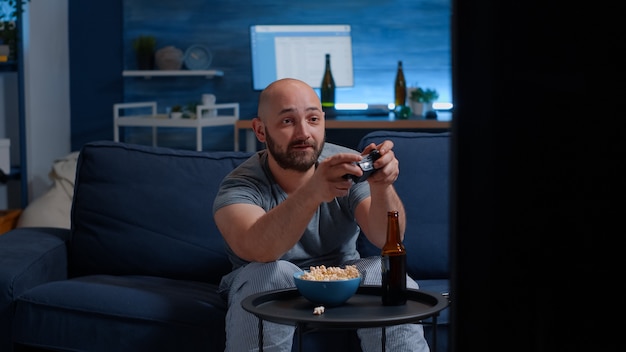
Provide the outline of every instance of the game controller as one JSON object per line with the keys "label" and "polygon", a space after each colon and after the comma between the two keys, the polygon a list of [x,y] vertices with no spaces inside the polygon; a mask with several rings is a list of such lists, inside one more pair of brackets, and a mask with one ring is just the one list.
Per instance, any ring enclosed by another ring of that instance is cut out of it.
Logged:
{"label": "game controller", "polygon": [[373,164],[381,156],[378,150],[374,149],[368,155],[363,157],[361,161],[354,163],[360,167],[363,172],[363,175],[359,177],[354,175],[348,174],[344,175],[345,178],[350,178],[356,183],[364,181],[374,172],[376,171]]}

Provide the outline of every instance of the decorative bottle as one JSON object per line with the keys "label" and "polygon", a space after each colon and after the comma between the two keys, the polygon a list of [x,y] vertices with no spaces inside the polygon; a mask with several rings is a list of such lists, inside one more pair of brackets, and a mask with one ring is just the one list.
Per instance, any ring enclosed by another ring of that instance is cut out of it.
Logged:
{"label": "decorative bottle", "polygon": [[399,215],[398,211],[389,211],[387,215],[387,233],[386,242],[383,247],[381,256],[382,270],[382,304],[389,306],[405,305],[407,298],[406,275],[406,251],[400,237]]}
{"label": "decorative bottle", "polygon": [[332,75],[330,63],[330,54],[325,54],[325,70],[321,85],[321,102],[323,108],[335,108],[335,83]]}
{"label": "decorative bottle", "polygon": [[398,61],[398,63],[395,81],[395,94],[394,96],[395,100],[394,102],[396,107],[401,106],[406,106],[406,97],[407,91],[405,77],[404,77],[402,61]]}

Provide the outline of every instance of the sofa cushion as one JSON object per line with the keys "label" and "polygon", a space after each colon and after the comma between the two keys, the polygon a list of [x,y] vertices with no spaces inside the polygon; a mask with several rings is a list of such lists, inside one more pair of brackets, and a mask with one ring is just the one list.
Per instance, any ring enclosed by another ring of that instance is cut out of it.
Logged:
{"label": "sofa cushion", "polygon": [[[392,140],[394,144],[393,150],[400,164],[400,174],[394,185],[405,206],[407,221],[404,243],[407,251],[407,271],[415,280],[438,279],[449,279],[450,193],[449,188],[450,132],[434,133],[416,132],[375,131],[364,136],[359,144],[359,151],[371,143],[378,144],[387,139]],[[359,251],[364,255],[379,255],[380,251],[361,234],[359,241]]]}
{"label": "sofa cushion", "polygon": [[[405,206],[407,226],[404,241],[407,252],[407,273],[418,282],[420,289],[432,292],[450,293],[449,239],[450,235],[449,225],[450,199],[449,183],[450,143],[450,133],[403,132],[393,131],[373,131],[364,136],[359,143],[359,151],[371,143],[378,144],[388,139],[394,142],[394,152],[400,164],[400,172],[395,187]],[[437,351],[448,351],[449,308],[444,308],[437,319]],[[361,255],[380,255],[380,250],[371,244],[362,233],[358,240],[358,247]],[[424,330],[426,338],[432,346],[433,330],[431,318],[425,320]]]}
{"label": "sofa cushion", "polygon": [[118,275],[143,275],[208,282],[217,284],[223,275],[231,271],[231,267],[225,252],[223,239],[214,222],[212,214],[212,203],[220,182],[225,175],[251,155],[246,152],[206,152],[170,149],[106,141],[84,144],[79,156],[72,209],[72,221],[70,251],[70,268],[72,276],[101,274]]}
{"label": "sofa cushion", "polygon": [[226,308],[225,303],[216,292],[216,286],[212,284],[142,276],[124,276],[94,275],[43,284],[24,293],[17,302],[14,326],[14,341],[53,350],[57,348],[79,351],[127,351],[138,350],[163,351],[194,350],[215,351],[224,349],[224,323]]}

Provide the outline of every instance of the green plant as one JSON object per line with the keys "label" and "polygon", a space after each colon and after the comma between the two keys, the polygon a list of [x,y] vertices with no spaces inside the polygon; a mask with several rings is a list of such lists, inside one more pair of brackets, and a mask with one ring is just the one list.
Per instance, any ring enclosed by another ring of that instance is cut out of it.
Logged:
{"label": "green plant", "polygon": [[198,102],[192,101],[194,102],[189,102],[186,107],[187,110],[195,113],[197,106],[201,104]]}
{"label": "green plant", "polygon": [[[5,17],[11,19],[18,18],[24,10],[23,6],[31,0],[0,0],[0,20],[4,19]],[[9,12],[4,11],[8,4]]]}
{"label": "green plant", "polygon": [[141,70],[152,70],[154,67],[155,56],[154,54],[156,47],[156,41],[155,37],[147,35],[143,35],[136,38],[133,42],[133,47],[136,54],[137,68]]}
{"label": "green plant", "polygon": [[133,42],[133,47],[137,54],[152,54],[156,47],[156,38],[153,36],[143,35],[145,36],[140,36],[136,38]]}
{"label": "green plant", "polygon": [[411,92],[410,96],[410,100],[415,102],[422,103],[431,103],[439,98],[438,92],[434,89],[417,87],[413,90]]}
{"label": "green plant", "polygon": [[184,111],[183,118],[196,118],[196,109],[199,104],[200,106],[200,103],[198,102],[194,102],[192,101],[187,104],[183,110]]}

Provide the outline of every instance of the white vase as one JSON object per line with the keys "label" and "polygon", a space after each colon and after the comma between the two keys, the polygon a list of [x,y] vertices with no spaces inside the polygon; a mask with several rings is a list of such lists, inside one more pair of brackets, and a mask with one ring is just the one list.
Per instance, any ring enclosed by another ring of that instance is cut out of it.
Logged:
{"label": "white vase", "polygon": [[422,103],[411,101],[410,103],[410,107],[413,115],[421,116],[425,116],[427,112],[433,110],[433,104],[432,102],[428,103]]}
{"label": "white vase", "polygon": [[156,51],[155,56],[155,63],[158,69],[163,70],[180,70],[182,67],[184,54],[181,50],[173,46],[167,46],[163,48]]}

